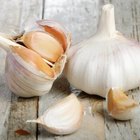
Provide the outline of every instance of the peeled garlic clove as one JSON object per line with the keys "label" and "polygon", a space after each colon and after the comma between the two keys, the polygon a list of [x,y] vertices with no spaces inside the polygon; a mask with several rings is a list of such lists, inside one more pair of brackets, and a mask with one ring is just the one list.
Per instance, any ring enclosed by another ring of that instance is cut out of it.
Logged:
{"label": "peeled garlic clove", "polygon": [[[52,25],[51,22],[52,21],[46,20],[41,20],[37,22],[39,25],[43,27],[45,31],[49,33],[59,41],[59,42],[62,46],[65,51],[66,49],[68,44],[66,43],[69,43],[65,40],[67,40],[67,38],[65,34],[64,30],[58,23],[54,22],[53,23]],[[60,28],[55,28],[58,27]]]}
{"label": "peeled garlic clove", "polygon": [[27,47],[37,52],[38,53],[44,58],[52,62],[56,62],[60,56],[64,53],[64,51],[61,44],[53,37],[50,35],[44,32],[34,31],[33,31],[26,33],[23,37],[23,41],[26,46]]}
{"label": "peeled garlic clove", "polygon": [[68,53],[68,61],[65,68],[65,74],[68,80],[75,88],[80,89],[90,94],[95,94],[100,96],[105,97],[111,87],[119,87],[126,91],[138,87],[140,84],[140,45],[137,43],[124,37],[123,35],[116,30],[114,16],[114,5],[108,4],[103,6],[102,13],[98,28],[96,34],[92,37],[76,45],[71,47]]}
{"label": "peeled garlic clove", "polygon": [[74,94],[72,94],[64,98],[46,110],[46,112],[40,117],[36,120],[29,120],[26,122],[33,122],[41,124],[48,132],[52,132],[51,133],[60,135],[69,134],[74,132],[80,127],[83,115],[83,108],[80,102]]}
{"label": "peeled garlic clove", "polygon": [[135,117],[135,115],[137,115],[139,110],[139,106],[138,105],[134,100],[130,98],[126,95],[125,94],[123,91],[117,88],[113,88],[109,90],[106,100],[107,100],[107,110],[110,116],[111,116],[116,119],[121,120],[129,120]]}
{"label": "peeled garlic clove", "polygon": [[20,57],[26,62],[31,65],[35,66],[35,68],[36,68],[40,71],[41,71],[46,74],[50,77],[53,78],[54,76],[54,72],[52,68],[46,63],[44,61],[40,56],[41,55],[39,55],[33,51],[24,47],[14,47],[13,46],[12,51],[16,56],[17,57],[19,56]]}

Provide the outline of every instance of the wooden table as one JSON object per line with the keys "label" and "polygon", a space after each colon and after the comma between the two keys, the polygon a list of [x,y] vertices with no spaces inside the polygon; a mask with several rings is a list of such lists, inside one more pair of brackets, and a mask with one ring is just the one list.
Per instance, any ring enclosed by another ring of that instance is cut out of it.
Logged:
{"label": "wooden table", "polygon": [[[104,112],[92,111],[94,105],[99,101],[104,101],[100,98],[95,96],[90,96],[84,93],[82,93],[78,96],[83,103],[86,114],[84,117],[82,125],[80,129],[75,133],[70,135],[64,136],[56,136],[49,133],[44,130],[40,125],[32,124],[27,124],[24,122],[28,119],[34,119],[41,115],[48,107],[56,101],[66,96],[70,93],[69,84],[66,79],[62,76],[55,82],[51,91],[47,94],[41,97],[37,97],[26,99],[18,97],[11,93],[6,86],[4,78],[4,71],[5,59],[6,53],[0,48],[0,140],[101,140],[105,139],[108,140],[140,140],[140,114],[131,121],[124,122],[116,121],[111,118]],[[109,3],[109,0],[41,0],[0,0],[0,31],[7,33],[14,34],[14,32],[18,32],[22,31],[27,24],[38,19],[46,18],[47,19],[52,19],[61,23],[67,27],[71,31],[72,35],[73,43],[78,42],[90,36],[95,33],[97,26],[98,21],[101,11],[101,6],[105,3]],[[140,35],[140,0],[110,0],[110,3],[114,4],[115,8],[116,23],[117,29],[123,33],[128,37],[131,37],[139,41]],[[14,130],[18,129],[24,129],[32,133],[28,136],[22,136],[15,134]],[[139,102],[140,100],[140,94],[139,90],[134,90],[130,96],[134,98]]]}

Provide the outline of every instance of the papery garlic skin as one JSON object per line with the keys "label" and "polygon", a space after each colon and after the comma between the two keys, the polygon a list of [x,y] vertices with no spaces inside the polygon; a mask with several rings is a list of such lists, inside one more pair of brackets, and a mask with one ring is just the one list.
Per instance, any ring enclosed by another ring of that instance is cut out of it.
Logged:
{"label": "papery garlic skin", "polygon": [[83,116],[83,108],[80,102],[74,94],[72,94],[64,98],[49,108],[47,110],[43,115],[36,120],[30,120],[26,122],[35,122],[43,125],[43,126],[47,131],[52,133],[55,134],[61,135],[70,134],[78,130],[81,125],[82,120]]}
{"label": "papery garlic skin", "polygon": [[[61,74],[64,68],[66,62],[67,56],[67,52],[71,43],[69,34],[66,30],[65,28],[58,28],[61,27],[58,23],[59,27],[55,22],[45,20],[45,25],[49,28],[54,28],[60,31],[60,34],[59,32],[57,33],[61,36],[62,32],[66,43],[66,48],[64,52],[58,57],[57,55],[57,60],[53,63],[47,60],[46,60],[40,55],[33,50],[26,48],[23,46],[15,42],[0,36],[0,43],[7,52],[6,63],[5,72],[6,82],[10,90],[17,95],[21,97],[27,97],[40,96],[45,94],[48,93],[57,77]],[[45,32],[44,27],[39,25],[38,25],[37,29],[33,30],[38,31],[39,26],[40,28],[39,32],[40,31]],[[25,32],[33,31],[29,29],[28,29],[29,30]],[[61,44],[58,42],[60,41],[55,41],[59,44]],[[61,49],[63,50],[63,43]],[[44,22],[44,20],[43,20],[39,22]],[[49,22],[49,25],[47,25],[47,22]],[[51,32],[49,32],[49,33],[51,37]],[[57,37],[56,36],[56,40],[57,40]],[[22,38],[21,41],[22,43]]]}
{"label": "papery garlic skin", "polygon": [[106,100],[106,108],[109,115],[114,118],[118,120],[128,120],[132,119],[139,114],[140,111],[139,110],[140,108],[137,102],[127,96],[126,96],[124,92],[118,88],[113,88],[111,89],[110,89],[107,95]]}
{"label": "papery garlic skin", "polygon": [[7,83],[10,90],[15,94],[21,97],[26,97],[41,96],[49,92],[56,78],[62,73],[66,60],[66,56],[62,56],[59,61],[59,62],[56,63],[54,67],[55,75],[53,78],[50,77],[41,71],[37,69],[34,66],[34,65],[29,64],[23,60],[18,56],[12,53],[8,53],[6,59],[5,75],[6,79],[6,83]]}
{"label": "papery garlic skin", "polygon": [[122,34],[116,31],[115,27],[114,12],[114,8],[112,4],[108,4],[102,7],[102,14],[98,29],[95,35],[88,39],[82,42],[71,47],[68,53],[68,61],[65,68],[65,74],[69,82],[75,87],[84,91],[89,94],[95,94],[100,96],[105,97],[111,87],[118,87],[126,91],[138,87],[140,84],[140,46],[138,43],[128,39],[122,36]]}
{"label": "papery garlic skin", "polygon": [[63,47],[55,38],[48,34],[44,32],[32,31],[33,32],[26,33],[23,38],[24,45],[25,44],[28,48],[32,49],[38,53],[43,57],[46,59],[51,61],[52,62],[56,62],[57,60],[63,53],[64,52]]}
{"label": "papery garlic skin", "polygon": [[53,83],[53,79],[50,78],[46,76],[47,75],[40,71],[39,71],[34,67],[31,65],[22,60],[20,57],[15,56],[12,54],[8,54],[6,60],[5,75],[8,86],[13,93],[19,96],[26,97],[39,96],[43,95],[48,92],[51,88]]}

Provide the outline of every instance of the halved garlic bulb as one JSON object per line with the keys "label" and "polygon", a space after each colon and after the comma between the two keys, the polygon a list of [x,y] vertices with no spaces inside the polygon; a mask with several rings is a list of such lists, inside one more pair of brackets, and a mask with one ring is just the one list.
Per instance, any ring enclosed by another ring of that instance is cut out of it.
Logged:
{"label": "halved garlic bulb", "polygon": [[41,124],[48,132],[52,132],[51,133],[60,135],[69,134],[74,132],[80,127],[83,116],[83,108],[80,102],[74,94],[72,94],[64,98],[52,106],[48,108],[42,116],[41,116],[36,120],[29,120],[26,122],[33,122]]}
{"label": "halved garlic bulb", "polygon": [[106,101],[107,105],[107,110],[110,116],[111,116],[116,119],[121,120],[129,120],[133,118],[138,114],[139,108],[138,103],[137,103],[132,99],[127,96],[123,91],[117,88],[114,88],[110,89],[107,95]]}
{"label": "halved garlic bulb", "polygon": [[[1,36],[0,37],[0,43],[7,52],[5,72],[6,80],[9,87],[12,92],[19,96],[24,97],[40,96],[46,93],[48,93],[51,88],[54,81],[62,72],[66,61],[67,56],[66,55],[66,51],[68,50],[70,43],[70,39],[69,34],[65,31],[66,30],[58,27],[56,23],[52,22],[49,21],[49,25],[47,26],[51,26],[50,25],[59,30],[64,33],[63,34],[63,38],[65,38],[66,45],[66,49],[64,51],[63,46],[57,39],[57,36],[56,38],[51,35],[51,32],[47,33],[43,28],[43,27],[39,25],[40,29],[39,31],[35,30],[36,31],[28,31],[23,35],[22,40],[25,45],[26,46],[23,46],[13,41],[7,39]],[[47,20],[45,20],[45,24],[47,25]],[[61,37],[62,33],[59,33],[59,32],[58,33]],[[10,52],[9,50],[10,47]]]}
{"label": "halved garlic bulb", "polygon": [[140,84],[140,45],[137,43],[124,37],[122,34],[117,31],[115,27],[114,12],[114,5],[108,4],[103,6],[102,11],[101,19],[100,20],[99,27],[97,30],[96,34],[87,40],[84,41],[71,47],[68,53],[68,61],[65,68],[65,74],[68,80],[73,86],[86,92],[86,93],[99,95],[100,96],[105,97],[111,87],[118,87],[126,91],[138,87]]}

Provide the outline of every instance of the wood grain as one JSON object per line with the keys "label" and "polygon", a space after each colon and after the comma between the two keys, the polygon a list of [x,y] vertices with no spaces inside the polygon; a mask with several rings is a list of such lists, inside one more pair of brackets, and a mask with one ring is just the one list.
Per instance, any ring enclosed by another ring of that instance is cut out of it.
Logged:
{"label": "wood grain", "polygon": [[[36,97],[29,99],[18,98],[13,95],[15,97],[12,97],[12,102],[10,115],[9,120],[8,136],[8,140],[36,140],[36,124],[33,124],[27,123],[25,122],[29,119],[35,119],[33,118],[37,116],[36,112],[37,114],[37,106],[38,106],[37,104]],[[31,135],[24,136],[16,134],[15,131],[21,129],[22,129],[27,131],[31,133]]]}

